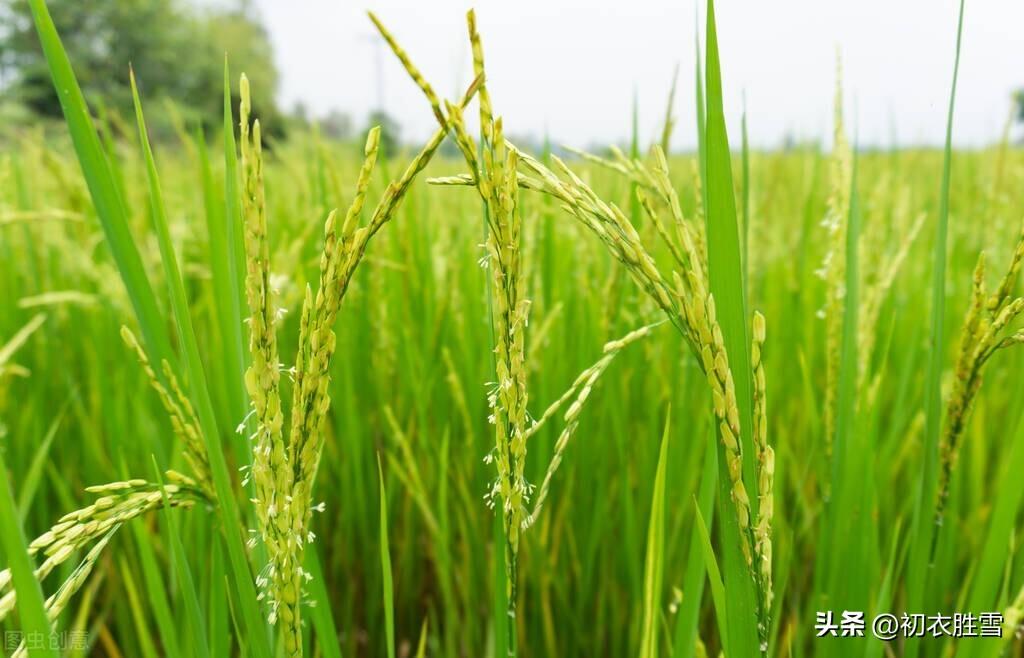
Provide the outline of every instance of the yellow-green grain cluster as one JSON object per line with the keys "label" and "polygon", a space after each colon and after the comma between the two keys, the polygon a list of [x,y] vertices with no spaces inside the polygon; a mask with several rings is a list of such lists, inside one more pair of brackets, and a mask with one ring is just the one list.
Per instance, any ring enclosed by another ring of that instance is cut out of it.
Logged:
{"label": "yellow-green grain cluster", "polygon": [[[293,380],[289,432],[285,435],[280,381],[282,370],[277,349],[276,326],[280,311],[275,307],[272,287],[259,120],[250,123],[249,83],[243,74],[240,84],[240,124],[243,183],[244,238],[246,254],[246,294],[251,314],[248,318],[252,363],[245,377],[257,426],[254,436],[253,461],[250,476],[255,485],[255,504],[260,536],[267,549],[268,563],[257,579],[270,610],[269,622],[280,623],[285,652],[290,656],[302,655],[301,607],[304,583],[311,577],[302,567],[304,546],[312,540],[313,487],[323,450],[322,429],[329,410],[329,371],[337,340],[333,328],[346,291],[372,237],[393,218],[411,183],[433,157],[448,131],[443,127],[437,130],[397,179],[389,183],[365,225],[360,221],[380,145],[380,128],[370,129],[364,149],[364,158],[356,183],[356,191],[339,227],[337,210],[327,214],[317,292],[306,286],[300,318],[299,343],[294,366],[288,372]],[[465,107],[478,87],[475,80],[459,103]]]}
{"label": "yellow-green grain cluster", "polygon": [[248,79],[243,75],[240,81],[240,146],[243,184],[242,188],[243,232],[246,255],[245,289],[250,312],[248,320],[251,363],[245,375],[246,387],[252,404],[256,424],[251,475],[255,490],[254,505],[263,542],[267,549],[269,564],[256,580],[270,595],[270,623],[283,619],[285,649],[290,656],[301,650],[298,613],[300,591],[296,584],[301,566],[291,514],[293,475],[283,434],[284,415],[280,393],[281,366],[277,348],[276,325],[278,313],[273,300],[263,172],[260,120],[250,123],[251,100]]}
{"label": "yellow-green grain cluster", "polygon": [[602,357],[594,364],[581,373],[563,395],[550,405],[540,417],[532,423],[526,433],[527,441],[536,434],[558,411],[568,400],[573,400],[563,416],[564,426],[555,443],[553,455],[541,484],[531,512],[524,522],[524,529],[532,525],[537,521],[549,493],[551,482],[562,461],[567,445],[577,429],[582,410],[594,387],[601,376],[619,353],[627,346],[649,335],[660,323],[645,326],[635,330],[618,339],[605,344]]}
{"label": "yellow-green grain cluster", "polygon": [[1024,256],[1024,229],[1011,256],[1010,263],[997,288],[991,295],[986,293],[984,252],[979,256],[973,277],[972,300],[965,318],[950,396],[947,405],[945,422],[940,440],[940,463],[936,522],[941,524],[953,469],[957,458],[960,442],[974,401],[982,383],[984,366],[996,351],[1024,342],[1024,330],[1008,333],[1010,325],[1024,310],[1024,297],[1014,297],[1013,293]]}
{"label": "yellow-green grain cluster", "polygon": [[[447,120],[438,109],[440,103],[433,89],[384,25],[371,13],[371,19],[430,104],[443,129],[449,130],[471,173],[461,176],[430,179],[432,183],[474,186],[482,201],[487,234],[484,246],[486,253],[479,263],[490,272],[491,318],[494,335],[495,381],[490,383],[488,392],[489,422],[495,426],[495,446],[484,461],[495,463],[498,476],[485,497],[490,507],[500,507],[503,518],[510,652],[515,644],[520,534],[536,522],[566,448],[577,427],[580,414],[595,384],[620,349],[649,334],[654,325],[646,326],[606,345],[603,358],[579,375],[570,388],[533,423],[529,422],[527,376],[528,372],[526,339],[530,305],[525,288],[519,191],[524,179],[519,164],[528,157],[505,140],[502,118],[495,118],[487,89],[482,41],[476,26],[475,12],[466,15],[479,101],[480,146],[467,130],[461,107],[446,102]],[[558,410],[576,396],[563,417],[564,426],[557,440],[538,497],[531,513],[529,506],[534,487],[526,481],[527,442]],[[637,245],[640,237],[634,231],[631,235]],[[651,264],[647,271],[657,273]]]}
{"label": "yellow-green grain cluster", "polygon": [[[104,538],[93,550],[97,556],[111,535],[125,522],[166,505],[174,507],[191,507],[200,501],[209,500],[192,479],[172,470],[165,473],[171,482],[163,485],[137,479],[87,487],[85,491],[102,495],[89,505],[65,515],[52,527],[29,544],[28,551],[31,556],[43,555],[43,560],[35,570],[36,578],[41,581],[81,550],[100,538]],[[15,607],[16,593],[11,586],[11,571],[6,569],[0,572],[0,620],[4,619]],[[59,601],[64,602],[84,583],[73,576],[58,590]]]}
{"label": "yellow-green grain cluster", "polygon": [[[61,585],[55,593],[45,600],[45,611],[50,622],[54,623],[67,606],[72,596],[80,590],[89,577],[108,543],[120,527],[119,523],[109,529],[96,544],[92,546],[84,558]],[[30,644],[23,638],[15,651],[11,654],[11,658],[27,658]]]}
{"label": "yellow-green grain cluster", "polygon": [[771,529],[774,512],[774,491],[775,453],[767,438],[768,421],[766,395],[766,376],[763,358],[766,335],[766,320],[760,312],[756,312],[753,317],[752,330],[751,366],[753,371],[753,435],[758,467],[758,511],[754,531],[755,541],[756,567],[759,571],[762,584],[763,608],[766,612],[770,610],[773,598],[772,575],[772,548]]}
{"label": "yellow-green grain cluster", "polygon": [[[757,623],[762,640],[766,638],[768,626],[768,606],[771,600],[771,545],[770,540],[771,506],[756,519],[752,518],[750,497],[743,479],[744,456],[740,441],[740,422],[734,377],[718,320],[713,296],[707,289],[706,258],[691,222],[685,218],[668,177],[666,159],[656,146],[653,150],[653,167],[635,159],[629,166],[619,163],[612,165],[653,193],[657,205],[641,192],[640,201],[662,240],[666,242],[674,262],[670,285],[629,220],[617,206],[603,201],[588,185],[557,157],[552,158],[563,177],[558,176],[538,161],[521,153],[520,160],[535,176],[520,175],[521,186],[550,195],[562,203],[563,208],[597,236],[623,265],[632,278],[664,312],[686,341],[705,375],[711,390],[718,437],[724,449],[731,497],[738,524],[742,553],[761,596]],[[770,498],[774,476],[774,458],[762,428],[763,443],[753,457],[760,497]],[[755,333],[759,350],[763,335],[763,319],[755,321],[761,330]],[[659,215],[668,212],[673,230],[669,231]],[[445,183],[465,184],[465,179],[448,178]],[[763,413],[764,387],[759,392],[761,403],[758,412]],[[744,375],[757,378],[758,359],[755,371]],[[762,417],[758,427],[765,428],[765,422]]]}
{"label": "yellow-green grain cluster", "polygon": [[131,330],[122,326],[121,333],[122,339],[136,355],[149,380],[151,386],[156,392],[171,422],[174,433],[182,441],[184,448],[184,457],[191,468],[199,487],[208,497],[213,498],[213,490],[208,459],[199,428],[199,422],[190,401],[181,388],[170,366],[166,361],[161,362],[164,379],[170,387],[170,392],[157,376],[146,353]]}
{"label": "yellow-green grain cluster", "polygon": [[[651,166],[638,159],[629,160],[619,155],[615,161],[589,157],[620,172],[638,184],[641,204],[672,256],[675,268],[670,279],[663,275],[632,223],[615,204],[605,202],[557,156],[551,157],[561,177],[535,159],[519,151],[519,161],[531,174],[519,175],[520,186],[549,195],[561,203],[563,209],[596,235],[680,332],[702,369],[711,388],[718,435],[725,453],[731,497],[740,532],[741,549],[761,597],[758,606],[758,629],[763,641],[768,635],[768,609],[771,601],[771,551],[770,532],[772,505],[752,519],[750,497],[743,479],[744,456],[740,442],[740,423],[735,381],[716,314],[714,296],[708,291],[706,251],[698,229],[684,215],[668,175],[667,160],[659,148],[654,146]],[[774,475],[774,455],[767,443],[764,398],[764,373],[761,369],[758,385],[759,442],[754,460],[760,498],[771,500]],[[434,180],[437,184],[472,185],[476,179],[472,174]],[[764,337],[762,316],[756,318],[755,346],[759,351]],[[762,363],[758,357],[753,372],[742,375],[757,379]],[[660,216],[666,212],[670,215],[672,231]]]}

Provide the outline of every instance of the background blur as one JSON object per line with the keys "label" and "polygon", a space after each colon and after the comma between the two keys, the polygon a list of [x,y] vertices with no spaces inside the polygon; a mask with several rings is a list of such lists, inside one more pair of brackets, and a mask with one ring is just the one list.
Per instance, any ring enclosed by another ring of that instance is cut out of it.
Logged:
{"label": "background blur", "polygon": [[[955,49],[957,7],[953,0],[719,0],[717,11],[736,198],[743,229],[742,270],[750,305],[766,317],[767,434],[775,452],[773,543],[775,579],[769,655],[781,658],[909,656],[887,642],[816,641],[813,623],[819,610],[916,611],[907,565],[929,437],[924,393],[944,375],[952,391],[978,253],[987,252],[991,286],[1017,254],[1024,206],[1024,129],[1021,0],[967,0],[947,207],[941,199],[942,143]],[[253,446],[233,429],[246,417],[241,354],[249,336],[231,307],[229,226],[238,227],[235,146],[221,128],[224,52],[230,56],[232,85],[246,71],[264,132],[268,239],[282,363],[296,362],[304,286],[318,281],[324,220],[331,208],[348,207],[362,158],[360,139],[369,123],[384,123],[385,146],[370,183],[364,219],[435,123],[427,104],[376,36],[364,9],[374,9],[440,94],[452,96],[470,80],[463,1],[240,0],[47,0],[102,137],[102,154],[90,166],[107,179],[107,207],[119,206],[160,316],[171,318],[149,183],[127,86],[129,61],[139,77],[168,223],[230,472],[243,467]],[[494,658],[506,621],[501,541],[484,499],[496,472],[483,459],[495,446],[487,395],[494,376],[489,272],[481,268],[482,205],[475,191],[428,186],[423,178],[466,169],[450,143],[410,187],[393,223],[373,239],[340,312],[316,498],[329,510],[314,522],[319,576],[310,581],[306,656],[384,656],[388,638],[409,658],[423,636],[430,658]],[[96,498],[85,486],[153,475],[154,461],[188,469],[160,399],[118,334],[125,323],[139,333],[129,298],[69,138],[24,0],[0,0],[0,439],[25,532],[31,538]],[[719,654],[721,634],[699,556],[706,554],[693,500],[703,499],[717,551],[728,499],[712,515],[714,433],[706,379],[679,336],[666,326],[618,356],[590,397],[538,523],[522,536],[518,622],[521,657],[635,656],[658,609],[675,658]],[[493,104],[516,145],[544,160],[543,138],[597,152],[632,140],[638,154],[660,140],[674,69],[679,68],[669,168],[682,213],[700,236],[707,227],[695,113],[695,0],[480,2],[478,17]],[[89,656],[143,658],[244,655],[251,635],[233,631],[242,590],[228,587],[215,511],[203,505],[126,524],[60,620],[61,628],[90,631]],[[1024,494],[1024,349],[994,356],[965,429],[942,527],[935,527],[926,612],[1024,611]],[[598,238],[546,196],[522,193],[524,290],[531,306],[528,351],[529,407],[535,418],[599,357],[603,344],[661,316]],[[640,207],[630,180],[577,157],[567,163],[606,202],[622,209],[665,274],[676,260]],[[1024,634],[1010,647],[941,637],[917,655],[976,658],[1023,654]],[[541,484],[563,426],[557,417],[530,440],[526,479]],[[837,49],[845,67],[845,130],[861,144],[853,178],[850,148],[832,148]],[[935,294],[932,241],[948,209],[947,295]],[[659,443],[667,439],[663,539],[651,540]],[[663,563],[663,585],[649,598],[646,564]],[[43,583],[47,593],[72,576],[70,560]],[[740,120],[745,96],[751,149],[741,149]],[[237,489],[248,529],[256,525],[247,496]],[[933,342],[932,312],[945,332],[942,344]],[[0,618],[0,633],[19,625]]]}
{"label": "background blur", "polygon": [[[255,81],[257,113],[273,115],[280,134],[286,117],[292,125],[316,121],[326,135],[348,139],[386,113],[404,141],[421,141],[433,128],[431,115],[365,17],[366,8],[378,12],[440,91],[453,95],[469,78],[463,14],[470,5],[463,1],[372,0],[360,3],[324,0],[55,0],[50,7],[91,98],[123,113],[128,107],[126,62],[132,61],[147,97],[167,96],[195,117],[217,116],[223,52]],[[719,10],[727,107],[734,127],[746,102],[752,146],[772,149],[810,141],[828,142],[836,53],[843,57],[849,116],[863,146],[941,145],[951,55],[953,0],[865,0],[857,2],[792,0],[770,3],[743,0],[723,3]],[[514,3],[481,3],[478,12],[487,41],[495,99],[522,142],[537,143],[548,133],[564,143],[593,148],[627,140],[634,97],[640,125],[656,132],[677,64],[680,70],[680,100],[692,96],[694,3],[638,0],[627,8],[604,2],[525,0]],[[1024,22],[1024,3],[1014,0],[991,0],[972,4],[967,12],[959,99],[954,133],[957,146],[980,147],[999,141],[1012,111],[1022,114],[1015,96],[1024,85],[1020,29]],[[60,116],[23,0],[0,0],[0,100],[4,122],[30,121],[32,113]],[[689,151],[696,145],[693,130],[677,130],[672,148]],[[694,126],[693,103],[679,102],[676,107],[677,125]]]}

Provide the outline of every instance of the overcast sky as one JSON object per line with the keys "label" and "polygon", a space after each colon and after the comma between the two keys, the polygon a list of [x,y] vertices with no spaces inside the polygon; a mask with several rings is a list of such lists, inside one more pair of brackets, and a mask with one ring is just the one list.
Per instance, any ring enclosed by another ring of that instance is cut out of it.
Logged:
{"label": "overcast sky", "polygon": [[[734,143],[738,140],[739,115],[745,93],[751,142],[757,146],[777,146],[785,137],[826,138],[830,129],[837,47],[843,58],[848,125],[856,119],[862,144],[921,143],[941,144],[953,62],[957,0],[720,0],[717,7],[726,110]],[[624,140],[628,134],[633,90],[639,97],[641,134],[651,140],[658,134],[674,66],[681,65],[673,148],[682,149],[695,145],[693,80],[695,0],[664,2],[653,0],[492,0],[477,3],[477,12],[487,60],[488,80],[496,111],[505,117],[506,130],[516,135],[549,133],[554,141],[574,145]],[[393,32],[438,91],[452,98],[471,77],[464,14],[470,4],[462,0],[255,0],[269,29],[282,75],[281,96],[287,107],[301,100],[315,116],[336,108],[352,115],[359,126],[382,95],[386,110],[400,121],[405,139],[426,136],[434,128],[430,109],[389,51],[379,46],[364,10],[373,9]],[[1009,112],[1011,90],[1024,86],[1024,0],[967,0],[954,136],[959,145],[982,145],[999,139]]]}

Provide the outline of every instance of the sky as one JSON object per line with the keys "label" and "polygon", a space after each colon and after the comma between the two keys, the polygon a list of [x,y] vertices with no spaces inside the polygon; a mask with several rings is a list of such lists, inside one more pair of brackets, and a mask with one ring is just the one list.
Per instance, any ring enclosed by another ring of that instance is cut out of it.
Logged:
{"label": "sky", "polygon": [[[760,148],[777,147],[787,139],[830,141],[837,51],[842,57],[847,125],[865,146],[942,144],[952,75],[958,6],[957,0],[720,0],[716,6],[727,119],[732,140],[736,142],[745,97],[751,145]],[[644,141],[654,141],[660,133],[674,68],[680,66],[672,149],[692,149],[696,143],[694,87],[696,0],[483,0],[476,7],[494,106],[511,135],[551,136],[553,142],[580,147],[627,140],[634,92],[638,101],[640,134]],[[429,106],[376,34],[364,11],[371,9],[383,20],[439,93],[453,99],[472,77],[465,25],[465,0],[255,0],[255,7],[269,29],[281,75],[280,97],[287,108],[301,101],[315,117],[334,109],[349,113],[358,126],[379,102],[402,125],[404,141],[424,138],[435,128]],[[958,146],[982,146],[999,140],[1009,115],[1012,90],[1024,87],[1024,0],[974,0],[967,2],[953,139]]]}

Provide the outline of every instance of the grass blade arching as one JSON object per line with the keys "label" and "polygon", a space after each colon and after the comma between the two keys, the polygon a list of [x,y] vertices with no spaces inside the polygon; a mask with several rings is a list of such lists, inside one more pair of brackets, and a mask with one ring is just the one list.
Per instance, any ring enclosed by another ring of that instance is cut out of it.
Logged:
{"label": "grass blade arching", "polygon": [[380,550],[385,623],[387,658],[395,658],[395,645],[394,590],[391,561],[388,537],[388,520],[386,491],[382,469],[379,456],[378,457],[378,466],[380,501]]}

